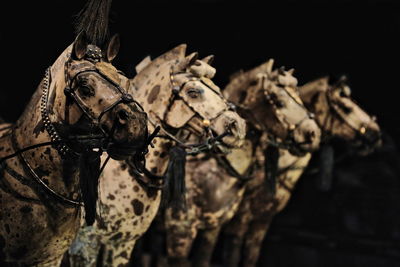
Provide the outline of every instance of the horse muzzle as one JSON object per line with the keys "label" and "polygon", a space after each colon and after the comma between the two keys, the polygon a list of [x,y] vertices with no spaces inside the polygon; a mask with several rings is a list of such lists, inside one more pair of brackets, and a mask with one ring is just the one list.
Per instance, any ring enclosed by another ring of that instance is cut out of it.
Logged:
{"label": "horse muzzle", "polygon": [[314,120],[308,119],[303,122],[299,127],[294,130],[293,135],[293,148],[288,150],[293,154],[303,154],[308,152],[312,152],[316,151],[319,147],[321,139],[321,131],[320,129]]}
{"label": "horse muzzle", "polygon": [[365,156],[372,153],[374,151],[378,148],[382,146],[382,135],[380,130],[378,129],[366,128],[364,132],[360,132],[358,136],[358,141],[357,141],[353,143],[357,151],[357,153],[361,156]]}
{"label": "horse muzzle", "polygon": [[246,134],[246,124],[245,120],[241,118],[238,114],[232,111],[224,112],[214,120],[212,121],[211,128],[217,135],[221,135],[225,133],[229,133],[221,139],[222,143],[228,147],[231,148],[239,147],[243,145]]}

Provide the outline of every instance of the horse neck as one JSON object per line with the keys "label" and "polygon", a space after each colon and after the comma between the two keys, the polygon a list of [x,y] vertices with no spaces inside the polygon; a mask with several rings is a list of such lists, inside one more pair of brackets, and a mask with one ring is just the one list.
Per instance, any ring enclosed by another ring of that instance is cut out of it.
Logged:
{"label": "horse neck", "polygon": [[314,91],[309,91],[307,97],[301,94],[301,98],[308,109],[311,112],[315,115],[315,120],[320,128],[323,136],[323,138],[330,134],[334,129],[334,124],[333,126],[334,121],[328,98],[326,91],[321,91],[318,90]]}
{"label": "horse neck", "polygon": [[[73,194],[78,189],[78,180],[77,173],[78,159],[70,159],[66,160],[62,159],[58,151],[50,146],[45,146],[36,148],[24,153],[23,156],[35,172],[43,179],[47,181],[50,188],[64,196]],[[31,99],[25,110],[15,125],[14,136],[16,149],[24,148],[32,145],[39,144],[51,141],[50,137],[45,128],[41,112],[41,101],[43,86],[43,79]],[[62,106],[59,102],[63,98],[58,96],[60,91],[52,87],[55,82],[49,86],[54,89],[49,91],[48,105],[50,110],[49,114],[52,121],[60,121],[58,111]]]}
{"label": "horse neck", "polygon": [[132,93],[137,101],[141,104],[145,111],[149,116],[151,120],[163,119],[164,115],[167,110],[172,93],[172,86],[170,80],[170,63],[167,62],[161,65],[156,64],[156,65],[147,67],[145,71],[138,73],[132,81],[131,84],[135,86],[131,89]]}

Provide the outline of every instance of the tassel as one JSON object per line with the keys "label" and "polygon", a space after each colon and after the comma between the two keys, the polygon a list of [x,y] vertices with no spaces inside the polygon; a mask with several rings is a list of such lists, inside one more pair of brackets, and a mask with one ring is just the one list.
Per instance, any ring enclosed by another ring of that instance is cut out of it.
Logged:
{"label": "tassel", "polygon": [[265,162],[264,160],[265,181],[267,185],[267,187],[272,196],[274,196],[276,192],[277,176],[278,167],[279,153],[279,147],[269,145],[267,148],[264,152]]}
{"label": "tassel", "polygon": [[317,182],[318,184],[317,185],[320,190],[325,192],[329,191],[332,185],[333,176],[334,156],[334,150],[332,146],[328,145],[324,145],[320,150],[318,161],[319,169]]}
{"label": "tassel", "polygon": [[91,150],[82,154],[80,158],[80,182],[81,196],[84,204],[86,224],[90,226],[94,223],[96,214],[96,205],[98,197],[98,181],[100,173],[100,164],[101,160],[100,157],[101,153],[92,151]]}
{"label": "tassel", "polygon": [[163,190],[162,207],[170,207],[174,210],[181,210],[186,208],[186,203],[185,192],[186,194],[185,177],[186,153],[185,149],[178,146],[170,148],[169,157],[169,162],[167,170],[165,177],[165,186]]}

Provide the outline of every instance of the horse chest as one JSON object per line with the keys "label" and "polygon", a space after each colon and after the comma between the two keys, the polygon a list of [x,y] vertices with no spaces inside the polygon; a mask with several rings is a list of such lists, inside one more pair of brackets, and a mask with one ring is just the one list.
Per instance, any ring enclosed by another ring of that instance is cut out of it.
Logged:
{"label": "horse chest", "polygon": [[255,177],[250,183],[252,190],[248,190],[246,194],[245,199],[251,202],[251,209],[254,214],[265,214],[277,213],[284,209],[291,197],[292,191],[300,178],[311,157],[311,154],[307,154],[302,157],[293,156],[287,150],[281,150],[280,153],[279,164],[279,170],[285,170],[284,172],[278,175],[275,195],[272,197],[265,182],[265,174],[263,170],[257,170]]}
{"label": "horse chest", "polygon": [[294,156],[289,153],[285,151],[281,156],[279,163],[279,169],[286,168],[291,165],[291,168],[277,177],[278,183],[275,197],[276,207],[277,212],[279,212],[285,208],[290,198],[293,190],[300,178],[308,164],[311,158],[311,154],[307,153],[305,156],[299,157]]}
{"label": "horse chest", "polygon": [[11,194],[0,192],[2,208],[0,212],[1,221],[0,226],[0,235],[8,241],[2,250],[8,260],[25,262],[38,263],[54,258],[60,257],[68,247],[73,239],[80,224],[80,211],[74,208],[66,208],[60,205],[34,204],[31,202],[17,199]]}
{"label": "horse chest", "polygon": [[238,207],[244,191],[244,187],[239,185],[237,179],[230,177],[220,165],[213,159],[208,159],[210,160],[199,162],[190,162],[186,164],[187,197],[190,210],[194,210],[190,214],[196,214],[198,224],[203,226],[204,228],[215,227],[223,223],[232,218]]}
{"label": "horse chest", "polygon": [[98,212],[98,218],[97,227],[104,239],[136,239],[140,236],[147,230],[157,213],[160,202],[160,192],[155,190],[142,187],[130,174],[128,168],[122,164],[114,161],[110,161],[103,174],[100,181],[100,202]]}

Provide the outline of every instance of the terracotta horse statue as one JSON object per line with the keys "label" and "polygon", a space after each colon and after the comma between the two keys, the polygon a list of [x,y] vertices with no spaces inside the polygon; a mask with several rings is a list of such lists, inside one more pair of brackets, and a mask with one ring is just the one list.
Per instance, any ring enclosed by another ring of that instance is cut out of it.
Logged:
{"label": "terracotta horse statue", "polygon": [[[237,213],[224,231],[225,237],[224,253],[225,257],[224,266],[255,266],[259,257],[262,242],[275,215],[285,208],[298,181],[311,159],[311,153],[299,157],[284,150],[280,150],[277,179],[276,192],[273,196],[268,196],[268,189],[264,184],[264,173],[257,173],[254,180],[249,184]],[[370,116],[357,105],[351,98],[351,91],[344,79],[333,85],[329,85],[327,77],[305,84],[299,89],[301,98],[309,110],[315,114],[315,118],[322,131],[321,153],[329,161],[333,162],[332,148],[327,146],[332,138],[339,138],[348,142],[350,146],[354,146],[362,156],[371,152],[381,144],[380,130],[374,118]],[[325,179],[329,177],[330,173],[323,173]]]}
{"label": "terracotta horse statue", "polygon": [[154,59],[146,58],[136,68],[138,73],[130,82],[130,91],[144,108],[150,118],[148,126],[151,131],[157,126],[161,127],[160,133],[154,141],[146,157],[147,164],[144,169],[144,175],[138,174],[133,167],[132,161],[128,160],[123,163],[111,160],[104,170],[100,183],[99,219],[93,227],[83,228],[69,251],[72,266],[96,266],[96,260],[103,266],[126,266],[136,241],[149,227],[158,211],[162,195],[166,197],[165,204],[168,205],[168,195],[178,194],[174,207],[178,209],[184,209],[184,164],[186,155],[221,153],[231,147],[239,146],[243,140],[246,132],[244,120],[233,110],[231,105],[224,99],[219,89],[211,80],[216,70],[208,64],[213,58],[209,56],[201,60],[197,59],[197,52],[186,56],[186,45],[181,45]]}
{"label": "terracotta horse statue", "polygon": [[[186,165],[186,176],[187,190],[186,195],[187,211],[176,212],[169,207],[156,226],[161,234],[165,235],[168,263],[172,266],[190,266],[189,255],[193,254],[193,261],[195,265],[204,266],[208,264],[221,227],[233,217],[241,200],[247,184],[251,181],[254,172],[266,170],[264,161],[255,161],[257,155],[268,156],[268,165],[276,165],[276,147],[282,147],[290,150],[294,153],[302,154],[317,149],[319,144],[320,131],[312,116],[303,105],[296,92],[297,81],[290,72],[282,69],[272,71],[273,60],[271,60],[249,71],[239,73],[223,91],[226,98],[234,104],[239,114],[247,120],[247,132],[243,147],[234,149],[228,154],[218,154],[191,158]],[[267,183],[274,184],[273,177]],[[153,255],[153,258],[160,258],[160,255]],[[273,144],[273,148],[268,148],[269,144]],[[198,245],[191,247],[194,243]]]}
{"label": "terracotta horse statue", "polygon": [[[23,113],[15,124],[0,124],[0,266],[59,266],[61,259],[75,237],[80,227],[83,213],[88,224],[92,223],[94,219],[97,190],[97,180],[100,169],[100,154],[108,151],[110,156],[119,159],[134,155],[139,158],[143,157],[148,135],[146,114],[140,106],[120,83],[119,73],[111,64],[119,49],[119,40],[116,36],[107,41],[102,27],[91,24],[98,34],[82,29],[76,39],[47,70],[37,89]],[[91,14],[103,15],[104,9],[90,9]],[[96,1],[99,8],[108,1]]]}

